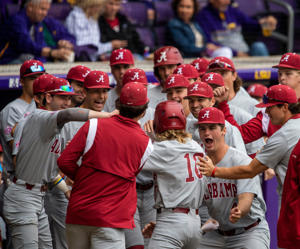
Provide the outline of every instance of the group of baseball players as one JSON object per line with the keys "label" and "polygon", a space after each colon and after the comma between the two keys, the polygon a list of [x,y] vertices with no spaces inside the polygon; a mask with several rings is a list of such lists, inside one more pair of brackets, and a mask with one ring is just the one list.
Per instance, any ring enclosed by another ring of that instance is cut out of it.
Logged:
{"label": "group of baseball players", "polygon": [[[44,249],[71,249],[104,248],[108,249],[209,248],[260,248],[270,248],[270,236],[268,224],[265,218],[266,207],[261,188],[260,173],[265,172],[266,179],[277,176],[279,197],[283,194],[284,205],[289,202],[285,194],[289,190],[282,190],[287,172],[290,156],[300,137],[300,56],[294,53],[285,53],[278,62],[278,84],[267,89],[260,85],[253,85],[246,91],[232,61],[225,57],[217,57],[209,61],[200,57],[189,64],[184,64],[178,48],[166,46],[154,51],[154,74],[160,84],[150,84],[143,69],[134,68],[134,57],[128,49],[118,49],[113,51],[110,58],[111,81],[107,73],[80,65],[70,69],[65,79],[48,74],[41,61],[31,60],[24,62],[20,69],[20,81],[22,85],[22,95],[4,108],[0,114],[0,138],[4,153],[3,174],[6,190],[3,196],[3,216],[8,228],[7,248]],[[292,234],[285,230],[278,246],[290,249],[300,248],[300,228],[295,224]]]}

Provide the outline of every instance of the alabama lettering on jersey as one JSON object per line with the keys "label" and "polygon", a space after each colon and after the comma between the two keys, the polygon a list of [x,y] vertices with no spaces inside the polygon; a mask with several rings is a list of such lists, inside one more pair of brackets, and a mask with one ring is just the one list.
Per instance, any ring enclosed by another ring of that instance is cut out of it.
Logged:
{"label": "alabama lettering on jersey", "polygon": [[156,188],[155,197],[156,199],[155,208],[163,207],[166,208],[174,208],[178,207],[198,209],[202,202],[204,194],[206,177],[202,175],[196,166],[197,157],[204,157],[204,151],[198,143],[191,139],[189,139],[185,144],[180,143],[176,140],[167,140],[154,143],[154,149],[143,169],[155,173],[155,184]]}
{"label": "alabama lettering on jersey", "polygon": [[[264,219],[264,215],[266,208],[263,198],[258,175],[252,179],[231,179],[233,180],[216,178],[211,177],[207,178],[207,184],[203,202],[207,205],[210,216],[219,222],[221,230],[228,230],[246,227],[252,224],[259,219]],[[238,202],[238,195],[243,193],[252,193],[255,195],[249,213],[243,217],[236,223],[232,223],[229,221],[230,211]],[[251,158],[239,151],[231,147],[229,147],[228,151],[222,159],[216,166],[219,167],[230,167],[238,165],[246,165],[251,162]]]}
{"label": "alabama lettering on jersey", "polygon": [[300,137],[300,114],[298,114],[290,119],[276,132],[267,140],[266,144],[258,154],[257,153],[256,159],[261,163],[266,166],[275,170],[278,182],[278,187],[277,189],[279,194],[281,195],[283,185],[291,152],[298,141]]}
{"label": "alabama lettering on jersey", "polygon": [[57,116],[59,112],[53,112],[37,109],[28,116],[24,125],[16,159],[17,159],[16,168],[16,177],[30,184],[43,184],[51,181],[58,175],[58,170],[56,162],[61,152],[61,144],[60,129],[57,125]]}

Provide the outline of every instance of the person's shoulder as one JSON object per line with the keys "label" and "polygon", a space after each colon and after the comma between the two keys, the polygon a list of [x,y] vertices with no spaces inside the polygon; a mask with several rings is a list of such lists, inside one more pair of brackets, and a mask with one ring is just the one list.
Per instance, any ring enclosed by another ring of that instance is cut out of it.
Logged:
{"label": "person's shoulder", "polygon": [[250,163],[252,159],[246,154],[244,152],[230,146],[227,152],[228,156],[231,158],[233,164],[236,165],[241,165]]}
{"label": "person's shoulder", "polygon": [[176,18],[173,18],[169,20],[168,25],[168,26],[172,27],[173,26],[182,26],[183,24],[183,23],[180,19]]}

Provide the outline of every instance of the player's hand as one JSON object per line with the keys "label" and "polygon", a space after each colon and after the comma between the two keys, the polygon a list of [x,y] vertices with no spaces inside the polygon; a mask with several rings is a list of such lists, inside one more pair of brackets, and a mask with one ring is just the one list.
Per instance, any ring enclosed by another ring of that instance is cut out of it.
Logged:
{"label": "player's hand", "polygon": [[154,134],[153,121],[154,120],[148,120],[144,125],[144,130],[148,133],[152,133],[153,132]]}
{"label": "player's hand", "polygon": [[156,225],[156,223],[154,222],[150,222],[149,224],[145,225],[145,226],[142,231],[142,233],[145,239],[146,238],[151,238],[153,232]]}
{"label": "player's hand", "polygon": [[70,199],[71,191],[72,190],[68,190],[65,194],[66,198],[69,200]]}
{"label": "player's hand", "polygon": [[65,181],[67,185],[72,187],[74,182],[75,181],[72,181],[68,176],[65,180]]}
{"label": "player's hand", "polygon": [[99,112],[99,118],[109,118],[115,115],[118,115],[119,114],[119,110],[113,110],[115,111],[108,113],[110,112]]}
{"label": "player's hand", "polygon": [[203,157],[205,158],[201,157],[197,157],[199,158],[199,162],[197,162],[197,165],[201,173],[206,176],[211,176],[212,174],[213,169],[214,171],[215,166],[212,161],[208,156]]}
{"label": "player's hand", "polygon": [[51,51],[51,56],[52,58],[64,61],[67,61],[71,55],[72,51],[68,49],[64,48],[58,48],[60,49],[55,49]]}
{"label": "player's hand", "polygon": [[231,223],[235,223],[242,217],[242,213],[240,209],[237,207],[233,207],[230,212],[229,220]]}
{"label": "player's hand", "polygon": [[266,181],[271,179],[276,175],[274,170],[272,168],[268,168],[268,169],[264,171],[264,180]]}
{"label": "player's hand", "polygon": [[228,88],[224,86],[220,87],[215,88],[213,92],[214,92],[214,96],[217,103],[220,103],[224,101],[228,101],[229,95],[229,88]]}
{"label": "player's hand", "polygon": [[58,46],[58,48],[63,48],[71,50],[73,50],[74,47],[72,43],[67,40],[59,40],[57,44]]}

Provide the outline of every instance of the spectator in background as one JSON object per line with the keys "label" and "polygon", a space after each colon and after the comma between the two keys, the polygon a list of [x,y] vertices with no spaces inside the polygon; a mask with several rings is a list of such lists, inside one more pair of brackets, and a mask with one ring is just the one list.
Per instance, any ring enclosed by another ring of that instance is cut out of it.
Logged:
{"label": "spectator in background", "polygon": [[74,36],[70,35],[63,25],[59,22],[47,16],[49,10],[51,5],[51,0],[27,0],[22,10],[12,17],[0,27],[0,64],[15,63],[22,63],[27,59],[34,58],[44,62],[48,60],[73,61],[73,49],[75,42]]}
{"label": "spectator in background", "polygon": [[101,33],[98,25],[97,20],[101,12],[103,5],[103,0],[77,0],[76,5],[73,9],[69,14],[66,20],[66,26],[69,32],[76,37],[76,46],[86,46],[87,59],[85,60],[94,61],[102,60],[104,59],[103,55],[108,52],[110,52],[114,49],[127,46],[127,42],[119,39],[112,39],[103,43],[101,41]]}
{"label": "spectator in background", "polygon": [[242,33],[242,29],[255,33],[262,31],[264,35],[270,35],[276,27],[277,21],[273,16],[264,17],[259,20],[258,21],[247,16],[237,8],[230,5],[231,1],[229,0],[209,0],[209,4],[205,7],[197,14],[196,19],[199,24],[203,29],[207,36],[209,42],[211,42],[219,46],[227,46],[232,49],[234,56],[244,57],[249,55],[254,56],[265,56],[269,55],[268,50],[264,43],[260,42],[255,42],[249,47],[244,38]]}
{"label": "spectator in background", "polygon": [[149,50],[141,40],[135,28],[126,17],[119,12],[121,8],[121,0],[105,0],[104,9],[103,15],[100,16],[99,21],[99,25],[101,32],[101,42],[109,42],[115,39],[124,40],[128,43],[122,47],[129,49],[132,53],[136,55],[141,55],[137,57],[140,58]]}
{"label": "spectator in background", "polygon": [[221,56],[232,57],[232,53],[230,48],[220,46],[216,46],[215,44],[207,42],[207,38],[204,32],[200,26],[194,20],[194,18],[199,9],[198,5],[197,0],[172,0],[172,6],[175,16],[176,17],[169,21],[167,31],[171,40],[171,44],[179,49],[184,56],[185,57],[199,57],[207,55],[213,57]]}

